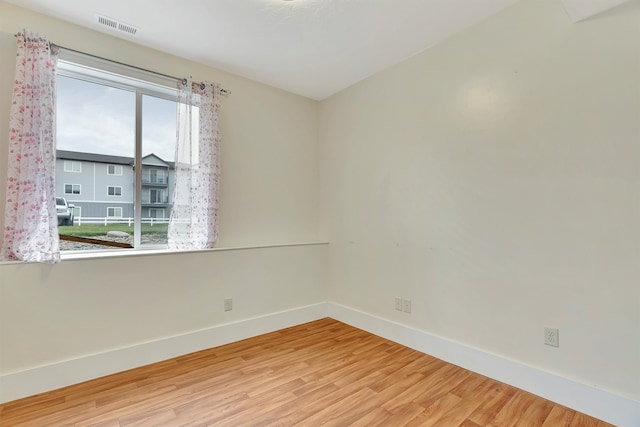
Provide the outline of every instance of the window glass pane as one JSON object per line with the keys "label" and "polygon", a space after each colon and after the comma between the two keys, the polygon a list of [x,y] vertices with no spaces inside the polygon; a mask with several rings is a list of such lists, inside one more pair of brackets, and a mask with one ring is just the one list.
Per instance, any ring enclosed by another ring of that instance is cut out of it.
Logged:
{"label": "window glass pane", "polygon": [[78,195],[81,193],[79,184],[65,184],[64,187],[64,193],[67,195]]}
{"label": "window glass pane", "polygon": [[[133,227],[135,183],[133,160],[135,149],[135,92],[59,75],[57,79],[57,143],[56,196],[65,197],[75,218],[72,225],[60,226],[60,233],[70,235],[122,242],[133,243]],[[96,250],[113,248],[61,240],[61,250]],[[65,171],[75,171],[71,184],[71,174]],[[59,224],[62,213],[58,210]],[[113,231],[122,232],[114,236]]]}
{"label": "window glass pane", "polygon": [[146,95],[142,96],[142,174],[141,193],[142,223],[141,242],[148,245],[167,244],[167,228],[171,210],[171,194],[173,182],[173,172],[175,151],[176,129],[176,102]]}
{"label": "window glass pane", "polygon": [[123,211],[122,207],[108,207],[107,210],[107,217],[120,218],[122,217],[122,213]]}
{"label": "window glass pane", "polygon": [[120,165],[108,165],[108,172],[106,172],[110,175],[122,175],[122,166]]}
{"label": "window glass pane", "polygon": [[81,164],[80,162],[72,161],[64,161],[64,171],[67,172],[73,172],[77,173],[81,172]]}

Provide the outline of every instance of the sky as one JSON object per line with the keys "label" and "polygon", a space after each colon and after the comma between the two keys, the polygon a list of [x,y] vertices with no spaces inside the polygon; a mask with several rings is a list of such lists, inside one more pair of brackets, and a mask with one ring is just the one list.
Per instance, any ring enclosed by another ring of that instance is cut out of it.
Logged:
{"label": "sky", "polygon": [[[135,93],[127,90],[111,87],[58,75],[57,80],[57,149],[102,154],[133,157],[135,148]],[[175,156],[176,124],[175,102],[144,95],[143,100],[142,148],[143,156],[153,153],[166,161],[173,161]]]}

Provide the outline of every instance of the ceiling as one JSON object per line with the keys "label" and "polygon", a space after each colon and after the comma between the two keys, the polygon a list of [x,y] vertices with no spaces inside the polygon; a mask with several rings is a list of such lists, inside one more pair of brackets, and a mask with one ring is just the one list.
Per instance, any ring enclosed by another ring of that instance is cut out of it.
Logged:
{"label": "ceiling", "polygon": [[[204,0],[5,0],[10,3],[223,70],[317,100],[323,99],[363,79],[422,51],[444,39],[521,0]],[[574,22],[627,0],[561,0]],[[97,24],[96,13],[138,28],[134,36]]]}

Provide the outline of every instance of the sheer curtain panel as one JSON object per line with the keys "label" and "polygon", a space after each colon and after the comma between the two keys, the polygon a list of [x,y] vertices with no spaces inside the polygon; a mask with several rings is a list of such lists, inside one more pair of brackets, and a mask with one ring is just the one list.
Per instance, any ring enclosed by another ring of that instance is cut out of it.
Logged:
{"label": "sheer curtain panel", "polygon": [[173,250],[192,250],[212,248],[217,239],[218,194],[220,169],[219,164],[219,145],[220,137],[218,125],[218,117],[220,106],[221,87],[213,83],[193,84],[190,77],[178,83],[177,140],[175,162],[175,176],[173,196],[173,205],[168,230],[168,247]]}
{"label": "sheer curtain panel", "polygon": [[55,170],[55,85],[57,50],[42,36],[24,31],[17,35],[17,54],[15,80],[9,122],[9,137],[7,163],[7,179],[3,243],[0,256],[3,260],[14,260],[53,263],[60,261],[54,180]]}

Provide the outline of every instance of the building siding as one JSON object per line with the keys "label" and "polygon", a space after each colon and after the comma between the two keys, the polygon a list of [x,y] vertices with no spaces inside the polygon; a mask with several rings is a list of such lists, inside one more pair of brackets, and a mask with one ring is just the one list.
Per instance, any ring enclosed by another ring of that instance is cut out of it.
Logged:
{"label": "building siding", "polygon": [[[107,216],[108,207],[122,207],[122,218],[133,218],[134,214],[135,186],[135,173],[133,165],[133,159],[128,158],[58,150],[57,154],[55,182],[56,196],[65,197],[69,203],[80,209],[76,211],[76,222],[83,217],[95,217],[102,218]],[[174,179],[174,171],[171,163],[166,162],[154,155],[150,155],[143,158],[142,171],[142,218],[169,218],[171,207],[171,195]],[[73,161],[81,164],[79,172],[65,171],[65,162]],[[80,194],[65,194],[65,187],[68,184],[80,186]],[[122,169],[122,175],[109,174],[110,164]],[[109,187],[120,187],[120,195],[109,194]],[[159,191],[163,193],[163,197],[158,198]]]}

